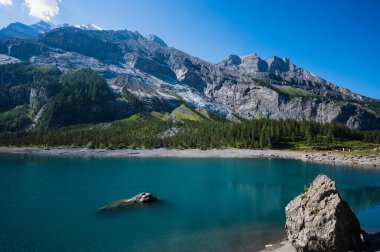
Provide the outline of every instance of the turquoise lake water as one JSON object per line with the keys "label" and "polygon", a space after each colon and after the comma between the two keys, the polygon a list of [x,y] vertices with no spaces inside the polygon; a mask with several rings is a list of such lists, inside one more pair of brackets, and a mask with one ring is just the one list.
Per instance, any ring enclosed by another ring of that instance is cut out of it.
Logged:
{"label": "turquoise lake water", "polygon": [[[247,159],[192,159],[140,158],[74,158],[0,154],[0,251],[248,251],[256,251],[264,248],[265,244],[272,243],[285,237],[284,229],[285,219],[284,207],[292,199],[303,191],[304,185],[308,185],[317,175],[323,173],[335,179],[342,196],[350,205],[358,216],[364,229],[371,232],[380,231],[380,171],[368,169],[354,169],[349,167],[314,164],[291,160]],[[133,196],[144,191],[150,192],[164,201],[160,204],[107,214],[97,214],[96,209],[112,201]]]}

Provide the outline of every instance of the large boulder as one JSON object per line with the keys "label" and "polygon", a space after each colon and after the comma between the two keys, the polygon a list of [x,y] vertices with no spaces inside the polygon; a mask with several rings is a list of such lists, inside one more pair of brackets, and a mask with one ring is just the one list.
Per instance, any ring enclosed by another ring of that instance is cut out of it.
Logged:
{"label": "large boulder", "polygon": [[135,206],[139,206],[148,205],[159,201],[159,199],[158,199],[151,194],[149,193],[143,192],[131,198],[127,199],[118,200],[98,209],[98,212],[105,212],[123,209],[126,208]]}
{"label": "large boulder", "polygon": [[297,197],[286,206],[286,229],[287,235],[294,248],[298,251],[359,251],[363,249],[365,233],[361,229],[359,221],[346,202],[342,200],[336,188],[335,181],[324,175],[319,175],[312,183],[306,192]]}

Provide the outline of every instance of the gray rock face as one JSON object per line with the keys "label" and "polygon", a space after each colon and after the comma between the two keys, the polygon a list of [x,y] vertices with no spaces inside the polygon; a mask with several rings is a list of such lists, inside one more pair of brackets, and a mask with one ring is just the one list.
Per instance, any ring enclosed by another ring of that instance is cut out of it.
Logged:
{"label": "gray rock face", "polygon": [[[115,91],[121,93],[121,89],[113,85],[112,80],[122,75],[129,75],[125,87],[129,92],[137,96],[146,107],[161,111],[159,106],[168,106],[162,109],[166,110],[185,102],[196,109],[206,109],[225,117],[233,114],[245,119],[264,117],[275,119],[311,120],[321,122],[336,122],[344,124],[351,128],[372,129],[380,128],[380,101],[359,95],[337,86],[293,64],[289,59],[277,57],[262,59],[256,54],[244,56],[231,55],[225,60],[217,64],[213,64],[167,46],[163,40],[153,34],[145,37],[138,33],[125,30],[117,31],[84,30],[73,27],[63,27],[40,35],[34,40],[0,40],[0,53],[18,59],[31,61],[37,64],[48,64],[57,66],[63,71],[81,68],[90,68],[102,74]],[[143,87],[141,92],[134,89],[137,85],[129,85],[133,79],[138,80],[139,87]]]}
{"label": "gray rock face", "polygon": [[165,46],[166,48],[167,45],[162,39],[155,35],[151,34],[147,35],[149,36],[146,36],[147,39],[153,42],[157,43],[162,46]]}
{"label": "gray rock face", "polygon": [[17,59],[7,55],[1,54],[0,55],[0,65],[7,64],[17,63],[21,61]]}
{"label": "gray rock face", "polygon": [[361,230],[359,221],[346,202],[341,199],[338,192],[334,181],[324,175],[319,175],[313,182],[307,192],[297,197],[286,206],[286,230],[288,238],[297,251],[360,251],[364,248],[364,232]]}
{"label": "gray rock face", "polygon": [[213,98],[226,106],[231,111],[244,118],[251,119],[259,117],[268,117],[274,119],[283,119],[310,120],[323,123],[332,122],[338,122],[346,124],[350,128],[359,128],[368,129],[380,127],[380,121],[378,117],[362,105],[347,101],[342,101],[338,102],[327,99],[323,99],[316,95],[311,95],[302,90],[289,89],[296,94],[288,94],[282,92],[281,87],[277,87],[273,85],[266,86],[249,79],[244,79],[236,83],[226,83],[220,87],[210,87],[209,93]]}
{"label": "gray rock face", "polygon": [[[167,96],[165,98],[158,92],[153,88],[141,80],[132,76],[124,74],[117,77],[109,81],[110,84],[119,88],[125,89],[140,101],[146,110],[151,111],[155,111],[159,110],[166,111],[170,111],[182,104],[181,101],[176,97]],[[123,95],[125,100],[129,102],[127,98]]]}
{"label": "gray rock face", "polygon": [[135,61],[133,67],[147,73],[159,78],[164,79],[162,80],[172,81],[176,79],[176,75],[173,71],[166,63],[162,62],[158,62],[146,57],[137,57]]}
{"label": "gray rock face", "polygon": [[123,199],[112,203],[106,206],[102,207],[98,209],[98,212],[105,212],[123,209],[126,208],[135,206],[139,206],[148,205],[160,201],[150,193],[143,192],[129,199]]}
{"label": "gray rock face", "polygon": [[37,114],[38,112],[42,107],[48,100],[48,96],[45,88],[31,88],[30,93],[30,99],[29,97],[30,104],[30,108],[32,112],[33,115]]}

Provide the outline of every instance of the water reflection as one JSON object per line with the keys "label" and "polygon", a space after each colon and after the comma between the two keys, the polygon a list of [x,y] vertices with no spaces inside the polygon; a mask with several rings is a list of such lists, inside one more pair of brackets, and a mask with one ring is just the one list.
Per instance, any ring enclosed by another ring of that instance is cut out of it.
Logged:
{"label": "water reflection", "polygon": [[357,188],[340,190],[341,195],[349,204],[353,210],[353,211],[357,212],[380,205],[380,186],[368,186],[366,187],[361,187]]}

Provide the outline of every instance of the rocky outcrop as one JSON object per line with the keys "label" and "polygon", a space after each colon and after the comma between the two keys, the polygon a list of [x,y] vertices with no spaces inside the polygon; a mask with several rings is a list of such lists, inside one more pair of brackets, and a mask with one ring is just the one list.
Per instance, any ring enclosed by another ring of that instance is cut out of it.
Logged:
{"label": "rocky outcrop", "polygon": [[159,78],[164,80],[171,81],[175,80],[176,79],[176,75],[170,67],[166,64],[162,62],[158,62],[146,57],[137,57],[134,63],[134,67],[140,70]]}
{"label": "rocky outcrop", "polygon": [[[21,61],[17,59],[10,56],[4,54],[0,54],[0,65],[7,64],[11,64],[20,62]],[[0,50],[1,52],[1,47]]]}
{"label": "rocky outcrop", "polygon": [[40,35],[39,41],[47,45],[68,51],[75,52],[88,56],[93,57],[97,59],[107,63],[111,63],[117,65],[123,61],[122,47],[121,49],[115,41],[108,39],[109,40],[104,39],[100,36],[96,36],[97,31],[88,31],[77,28],[69,27],[65,28],[59,28],[47,33]]}
{"label": "rocky outcrop", "polygon": [[144,110],[153,111],[171,111],[175,108],[179,106],[182,102],[179,98],[174,96],[167,93],[161,94],[149,85],[139,79],[129,75],[123,74],[113,79],[109,80],[110,85],[121,89],[122,97],[129,103],[140,102]]}
{"label": "rocky outcrop", "polygon": [[161,201],[152,195],[152,194],[144,192],[133,197],[128,199],[124,199],[116,201],[98,209],[97,211],[100,212],[107,212],[111,211],[124,209],[129,207],[138,206],[142,206],[147,205]]}
{"label": "rocky outcrop", "polygon": [[48,101],[48,97],[47,92],[45,88],[31,88],[30,92],[30,96],[29,100],[30,104],[30,108],[33,115],[37,114],[38,112],[42,107]]}
{"label": "rocky outcrop", "polygon": [[0,40],[0,52],[9,56],[16,58],[20,60],[27,61],[32,57],[38,55],[42,56],[43,55],[49,50],[47,47],[33,40],[27,40],[13,39],[11,40]]}
{"label": "rocky outcrop", "polygon": [[305,193],[297,197],[286,206],[286,230],[288,238],[297,251],[361,251],[364,247],[366,234],[362,231],[358,220],[346,202],[342,200],[336,188],[335,181],[324,175],[319,175],[312,183]]}
{"label": "rocky outcrop", "polygon": [[162,39],[155,35],[151,34],[150,34],[146,36],[146,40],[147,38],[148,40],[158,44],[162,46],[168,47],[167,46],[167,45]]}

